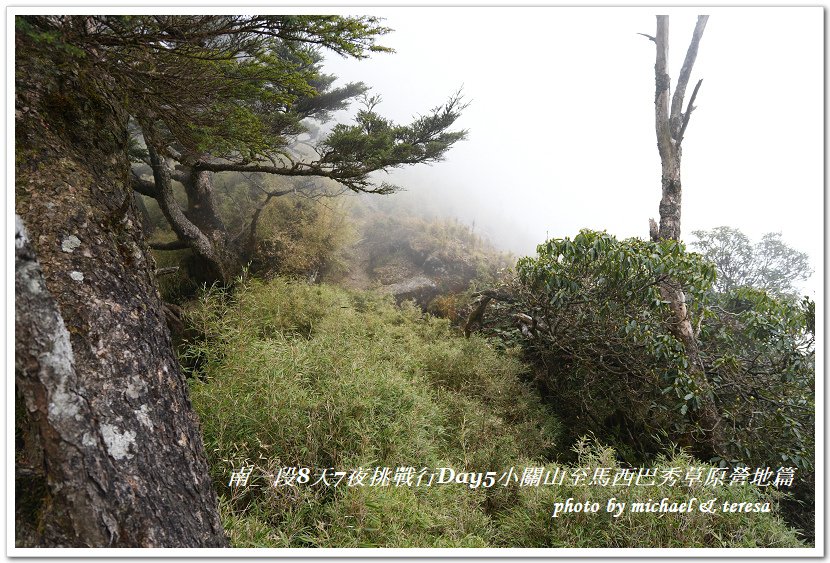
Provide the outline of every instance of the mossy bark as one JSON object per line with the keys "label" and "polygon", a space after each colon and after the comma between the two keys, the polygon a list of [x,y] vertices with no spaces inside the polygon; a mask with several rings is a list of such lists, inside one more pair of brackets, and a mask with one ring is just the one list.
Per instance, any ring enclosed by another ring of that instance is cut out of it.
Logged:
{"label": "mossy bark", "polygon": [[196,417],[190,402],[186,382],[175,357],[153,273],[154,266],[142,233],[129,178],[127,115],[106,78],[87,58],[74,58],[57,46],[42,44],[20,32],[16,38],[16,209],[30,236],[18,238],[16,278],[16,383],[25,403],[31,437],[24,433],[22,451],[36,447],[43,453],[41,461],[29,453],[27,470],[46,478],[46,492],[35,513],[36,524],[17,537],[19,547],[218,547],[226,545]]}

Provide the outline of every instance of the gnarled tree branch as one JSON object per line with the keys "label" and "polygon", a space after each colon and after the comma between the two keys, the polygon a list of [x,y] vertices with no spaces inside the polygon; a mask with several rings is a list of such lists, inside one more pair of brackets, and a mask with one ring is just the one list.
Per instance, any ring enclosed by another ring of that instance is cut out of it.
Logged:
{"label": "gnarled tree branch", "polygon": [[133,189],[140,194],[149,197],[157,199],[158,195],[158,191],[154,182],[150,182],[139,177],[134,170],[131,173],[131,184]]}
{"label": "gnarled tree branch", "polygon": [[216,279],[225,280],[223,265],[211,242],[203,232],[186,217],[176,201],[173,194],[168,167],[150,142],[148,142],[147,146],[151,161],[156,187],[159,193],[158,201],[163,213],[179,239],[190,247],[212,267],[216,270]]}
{"label": "gnarled tree branch", "polygon": [[190,246],[187,242],[180,240],[167,242],[159,243],[150,243],[149,247],[154,250],[169,251],[180,250],[190,248]]}

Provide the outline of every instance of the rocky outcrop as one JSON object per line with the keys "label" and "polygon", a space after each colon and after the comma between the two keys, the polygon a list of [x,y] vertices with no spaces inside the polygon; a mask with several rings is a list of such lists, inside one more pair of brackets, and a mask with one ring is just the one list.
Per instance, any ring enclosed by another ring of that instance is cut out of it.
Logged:
{"label": "rocky outcrop", "polygon": [[419,275],[407,279],[401,282],[381,287],[382,290],[394,296],[396,303],[400,303],[407,300],[415,301],[425,311],[428,304],[439,292],[439,287],[433,280],[425,276]]}

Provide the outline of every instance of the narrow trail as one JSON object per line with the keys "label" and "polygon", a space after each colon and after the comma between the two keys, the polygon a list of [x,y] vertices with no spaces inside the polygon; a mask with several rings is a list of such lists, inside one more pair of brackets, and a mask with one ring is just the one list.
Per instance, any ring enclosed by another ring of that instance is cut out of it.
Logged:
{"label": "narrow trail", "polygon": [[355,290],[367,290],[372,288],[374,283],[368,274],[369,264],[369,260],[368,253],[362,239],[351,245],[345,252],[345,259],[348,269],[348,273],[344,274],[339,284],[348,289]]}

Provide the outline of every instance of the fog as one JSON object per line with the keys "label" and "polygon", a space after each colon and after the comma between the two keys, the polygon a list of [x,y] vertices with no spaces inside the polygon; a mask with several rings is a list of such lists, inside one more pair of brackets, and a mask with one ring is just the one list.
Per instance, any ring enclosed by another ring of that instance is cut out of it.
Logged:
{"label": "fog", "polygon": [[[396,170],[382,178],[406,188],[406,194],[387,197],[419,197],[467,222],[499,246],[519,254],[533,254],[536,245],[548,237],[574,236],[581,228],[604,229],[618,237],[647,236],[649,216],[659,220],[660,164],[654,129],[654,43],[637,33],[655,34],[654,8],[478,8],[364,8],[360,12],[380,15],[393,30],[381,43],[396,50],[357,62],[329,54],[324,69],[345,81],[363,81],[384,99],[377,111],[401,123],[438,105],[461,87],[469,104],[457,126],[469,130],[469,138],[452,148],[443,162]],[[710,14],[686,97],[699,78],[704,78],[683,143],[683,239],[691,240],[691,231],[725,225],[740,229],[756,242],[765,232],[781,232],[786,243],[808,253],[817,272],[806,289],[815,296],[823,263],[823,9],[815,8],[670,8],[670,70],[673,88],[699,11]]]}

